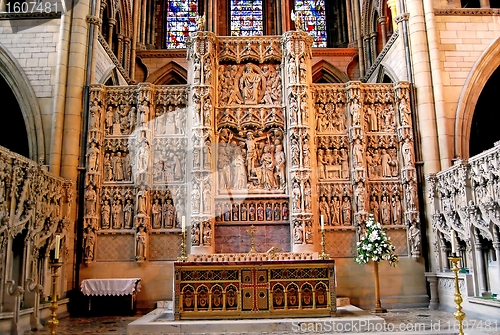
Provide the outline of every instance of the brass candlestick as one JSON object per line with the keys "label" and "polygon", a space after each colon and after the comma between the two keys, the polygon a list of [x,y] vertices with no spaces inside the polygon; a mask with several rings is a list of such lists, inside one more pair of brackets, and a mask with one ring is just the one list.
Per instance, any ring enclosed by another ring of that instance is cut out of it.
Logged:
{"label": "brass candlestick", "polygon": [[57,315],[57,310],[58,306],[57,299],[57,278],[59,277],[58,273],[58,269],[60,268],[62,264],[56,260],[56,262],[50,264],[52,272],[52,300],[49,308],[51,312],[50,317],[48,321],[48,326],[50,330],[50,335],[57,335],[57,329],[59,322],[56,317]]}
{"label": "brass candlestick", "polygon": [[186,231],[182,231],[181,249],[181,257],[180,255],[177,259],[177,261],[183,262],[186,262],[188,259],[186,252]]}
{"label": "brass candlestick", "polygon": [[325,249],[326,245],[325,240],[325,228],[321,229],[321,251],[322,249],[320,256],[319,254],[319,259],[323,260],[326,259],[330,259],[330,255],[325,252],[326,251]]}
{"label": "brass candlestick", "polygon": [[455,288],[454,301],[456,304],[456,312],[454,312],[454,317],[459,323],[459,331],[458,335],[464,335],[463,328],[463,321],[466,315],[462,310],[461,303],[464,302],[459,289],[458,272],[459,270],[458,263],[460,259],[459,257],[447,257],[452,262],[453,266],[452,270],[455,276]]}
{"label": "brass candlestick", "polygon": [[253,226],[255,225],[252,225],[250,229],[246,231],[249,233],[251,233],[251,251],[250,249],[249,253],[256,253],[255,244],[255,233],[259,230]]}

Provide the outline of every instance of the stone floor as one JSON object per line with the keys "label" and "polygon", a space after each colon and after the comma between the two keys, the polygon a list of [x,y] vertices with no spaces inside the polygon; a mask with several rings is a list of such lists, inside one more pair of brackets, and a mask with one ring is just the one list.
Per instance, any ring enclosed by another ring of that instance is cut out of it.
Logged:
{"label": "stone floor", "polygon": [[[385,320],[385,329],[378,329],[364,333],[382,334],[458,334],[458,330],[452,313],[440,311],[434,311],[423,308],[415,309],[389,309],[388,313],[375,314]],[[61,319],[60,324],[57,330],[57,335],[79,335],[83,334],[102,335],[106,334],[121,335],[127,335],[127,325],[142,316],[138,314],[139,315],[126,317],[122,316],[110,317],[75,318],[71,317]],[[490,320],[485,319],[481,320],[466,317],[464,321],[464,330],[465,334],[476,335],[484,334],[491,335],[500,335],[500,316],[492,316]],[[302,328],[292,332],[280,333],[253,333],[249,332],[243,333],[232,333],[230,334],[262,335],[266,334],[271,335],[300,334],[332,334],[337,332],[331,331],[322,331],[312,329],[313,325],[303,325]],[[28,331],[23,335],[48,335],[50,332],[46,325],[42,331]],[[337,333],[349,333],[353,335],[359,332],[354,331],[338,331]],[[213,335],[208,333],[202,333],[205,335]]]}

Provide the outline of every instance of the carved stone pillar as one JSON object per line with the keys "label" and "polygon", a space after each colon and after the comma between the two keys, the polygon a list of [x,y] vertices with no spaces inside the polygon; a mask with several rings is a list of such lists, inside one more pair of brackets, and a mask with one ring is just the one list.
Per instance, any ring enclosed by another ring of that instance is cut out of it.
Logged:
{"label": "carved stone pillar", "polygon": [[[116,55],[119,62],[122,63],[123,61],[123,35],[121,34],[117,34],[118,46],[117,51],[117,55]],[[122,65],[123,67],[123,64]]]}
{"label": "carved stone pillar", "polygon": [[125,37],[123,38],[124,42],[124,47],[122,64],[124,68],[127,73],[130,73],[130,56],[131,50],[130,46],[131,44],[131,40],[129,37]]}
{"label": "carved stone pillar", "polygon": [[111,49],[112,51],[113,35],[114,28],[116,24],[116,20],[111,18],[109,18],[108,23],[108,42],[107,40],[108,45]]}
{"label": "carved stone pillar", "polygon": [[431,272],[425,272],[425,275],[429,283],[430,289],[430,300],[429,309],[432,310],[437,310],[439,307],[438,283],[438,279],[435,273]]}
{"label": "carved stone pillar", "polygon": [[490,296],[491,294],[488,289],[486,274],[487,269],[484,260],[482,246],[479,235],[477,229],[474,229],[474,248],[476,264],[475,274],[478,285],[479,292],[478,292],[480,296]]}
{"label": "carved stone pillar", "polygon": [[398,139],[403,160],[403,165],[401,169],[401,178],[403,185],[405,203],[404,224],[410,226],[412,222],[419,222],[417,190],[417,182],[415,165],[414,142],[412,131],[412,121],[410,105],[409,82],[399,82],[395,87],[396,92],[395,96],[396,102],[396,112],[399,121],[398,126]]}
{"label": "carved stone pillar", "polygon": [[188,82],[191,86],[189,101],[188,126],[192,131],[192,135],[189,139],[189,147],[192,153],[192,158],[189,162],[191,174],[191,183],[187,193],[191,195],[189,200],[191,211],[190,226],[191,254],[209,254],[215,251],[214,234],[214,196],[216,192],[216,181],[212,168],[215,152],[213,144],[215,140],[214,123],[215,82],[216,54],[216,36],[213,32],[199,31],[189,39],[187,45],[188,73],[193,74],[188,78]]}
{"label": "carved stone pillar", "polygon": [[311,150],[314,120],[311,105],[311,97],[308,92],[311,82],[311,48],[313,40],[307,33],[299,31],[292,31],[284,34],[282,39],[283,55],[283,68],[285,88],[285,97],[288,101],[288,129],[287,133],[290,146],[290,151],[288,163],[290,179],[292,210],[291,218],[292,242],[294,252],[312,252],[319,243],[314,243],[318,238],[319,220],[314,220],[313,213],[317,212],[317,198],[316,191],[312,186],[315,179],[313,175],[313,168],[316,164],[315,154]]}
{"label": "carved stone pillar", "polygon": [[382,40],[383,45],[385,46],[387,42],[387,17],[385,16],[381,16],[380,18],[379,16],[378,23],[380,24]]}

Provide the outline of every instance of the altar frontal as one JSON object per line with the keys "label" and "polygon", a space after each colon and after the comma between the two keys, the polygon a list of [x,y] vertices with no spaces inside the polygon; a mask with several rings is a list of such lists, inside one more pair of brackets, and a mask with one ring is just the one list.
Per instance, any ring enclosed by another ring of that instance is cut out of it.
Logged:
{"label": "altar frontal", "polygon": [[272,260],[268,261],[222,262],[174,262],[175,275],[174,279],[175,313],[175,319],[227,319],[312,316],[334,316],[336,312],[335,267],[334,260],[299,260],[289,261]]}

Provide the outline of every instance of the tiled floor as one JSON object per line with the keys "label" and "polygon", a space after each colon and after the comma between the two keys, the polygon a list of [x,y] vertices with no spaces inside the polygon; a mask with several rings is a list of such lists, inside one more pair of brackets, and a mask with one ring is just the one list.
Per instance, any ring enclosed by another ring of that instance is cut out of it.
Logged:
{"label": "tiled floor", "polygon": [[[393,309],[385,313],[376,315],[385,319],[386,323],[386,329],[382,331],[373,330],[369,333],[376,334],[427,334],[431,333],[436,334],[457,334],[459,330],[455,328],[455,320],[452,313],[440,311],[433,311],[423,308],[416,309]],[[127,335],[127,325],[143,315],[137,315],[132,317],[126,317],[122,316],[112,317],[74,318],[70,317],[61,319],[57,332],[58,335],[73,335],[90,334],[102,335],[106,334],[121,335]],[[500,335],[500,316],[493,316],[488,320],[484,319],[482,320],[466,317],[464,324],[464,328],[465,334],[473,335],[477,334]],[[50,332],[46,325],[43,330],[27,332],[23,335],[48,335]],[[310,332],[299,331],[295,334],[318,334],[320,333]],[[260,334],[244,333],[247,335],[262,335]],[[294,334],[294,332],[289,332],[286,334]],[[274,333],[266,333],[270,335]],[[331,334],[334,332],[327,332]]]}

